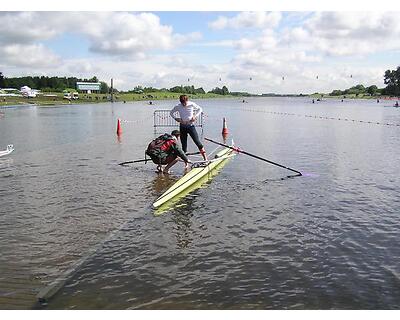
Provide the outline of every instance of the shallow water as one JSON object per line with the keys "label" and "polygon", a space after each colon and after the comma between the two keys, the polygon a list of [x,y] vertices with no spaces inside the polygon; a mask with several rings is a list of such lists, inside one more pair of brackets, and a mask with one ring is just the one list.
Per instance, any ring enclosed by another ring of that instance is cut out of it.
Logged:
{"label": "shallow water", "polygon": [[[175,101],[159,101],[153,107],[141,102],[74,106],[5,109],[0,122],[0,149],[13,142],[15,150],[10,156],[0,158],[0,308],[29,308],[33,306],[36,293],[79,261],[83,262],[66,284],[45,307],[61,309],[398,309],[400,298],[400,250],[398,245],[400,197],[397,191],[399,180],[400,110],[365,100],[345,101],[327,100],[313,104],[307,98],[249,98],[247,104],[235,99],[198,100],[206,114],[205,137],[221,140],[222,117],[226,117],[231,138],[243,149],[305,173],[303,177],[287,178],[290,171],[241,155],[236,156],[207,184],[179,201],[170,211],[155,217],[151,204],[182,174],[183,166],[178,164],[172,177],[157,177],[151,164],[137,164],[127,167],[117,166],[118,162],[142,158],[148,142],[154,137],[153,110],[171,108]],[[123,134],[119,140],[115,134],[117,118],[123,118]],[[206,143],[207,150],[212,151],[216,146]],[[196,151],[193,144],[189,144],[189,151]]]}

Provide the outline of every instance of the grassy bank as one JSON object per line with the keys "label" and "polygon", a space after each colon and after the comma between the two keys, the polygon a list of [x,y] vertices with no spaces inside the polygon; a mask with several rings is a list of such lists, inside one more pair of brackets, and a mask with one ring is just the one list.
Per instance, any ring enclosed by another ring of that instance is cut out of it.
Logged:
{"label": "grassy bank", "polygon": [[[62,93],[44,93],[34,98],[18,97],[12,96],[0,97],[0,105],[34,104],[43,106],[50,105],[76,104],[89,103],[97,103],[109,101],[110,96],[105,94],[79,94],[79,99],[75,100],[69,100],[64,98]],[[130,93],[114,94],[114,101],[118,102],[141,101],[168,100],[178,100],[181,93],[163,92],[152,92],[143,94]],[[204,94],[191,94],[188,96],[192,99],[219,98],[233,98],[237,96],[229,95],[221,95],[210,93]]]}
{"label": "grassy bank", "polygon": [[[64,105],[88,103],[97,103],[106,102],[110,99],[109,95],[103,94],[80,94],[78,100],[69,100],[64,98],[62,93],[44,93],[34,98],[18,97],[10,96],[4,97],[0,97],[0,106],[15,105],[34,104],[42,106]],[[178,100],[181,93],[163,92],[151,92],[143,94],[130,93],[114,94],[114,102],[121,102],[144,101],[152,102],[156,100]],[[326,94],[315,93],[310,95],[303,95],[311,99],[352,99],[387,99],[387,97],[381,96],[375,96],[359,94],[358,95],[350,94],[343,96],[333,96]],[[211,98],[226,98],[247,99],[247,97],[243,97],[230,95],[221,95],[210,93],[203,94],[190,94],[189,96],[191,100]]]}

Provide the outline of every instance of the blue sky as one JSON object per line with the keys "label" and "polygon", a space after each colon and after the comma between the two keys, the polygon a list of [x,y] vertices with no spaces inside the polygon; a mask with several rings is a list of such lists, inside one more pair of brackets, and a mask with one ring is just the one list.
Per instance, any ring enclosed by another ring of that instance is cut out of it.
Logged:
{"label": "blue sky", "polygon": [[[91,77],[95,75],[107,83],[112,77],[117,88],[124,90],[131,89],[137,85],[169,88],[176,85],[187,84],[187,78],[195,86],[208,90],[225,84],[232,91],[291,93],[330,92],[334,89],[344,89],[357,84],[384,86],[383,77],[385,69],[395,69],[399,63],[400,43],[400,24],[397,12],[325,12],[243,11],[227,12],[165,11],[141,12],[108,11],[98,12],[0,12],[3,26],[0,32],[0,70],[6,76],[34,75]],[[14,28],[18,24],[25,28]]]}

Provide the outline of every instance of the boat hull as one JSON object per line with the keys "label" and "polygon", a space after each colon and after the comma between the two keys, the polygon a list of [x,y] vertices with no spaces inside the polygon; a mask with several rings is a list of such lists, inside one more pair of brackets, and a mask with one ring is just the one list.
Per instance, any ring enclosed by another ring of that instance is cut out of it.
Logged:
{"label": "boat hull", "polygon": [[0,157],[5,156],[13,152],[14,150],[14,149],[13,145],[8,145],[6,150],[0,151]]}
{"label": "boat hull", "polygon": [[225,148],[216,154],[216,158],[211,162],[207,165],[203,167],[197,167],[193,168],[166,191],[153,203],[153,207],[157,208],[178,196],[193,185],[198,181],[207,175],[208,175],[214,170],[229,159],[229,156],[234,156],[234,151],[228,148]]}

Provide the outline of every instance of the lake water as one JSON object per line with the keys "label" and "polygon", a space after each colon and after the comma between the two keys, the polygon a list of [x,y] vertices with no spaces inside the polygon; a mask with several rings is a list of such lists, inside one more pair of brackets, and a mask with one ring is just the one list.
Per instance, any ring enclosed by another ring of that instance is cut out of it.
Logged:
{"label": "lake water", "polygon": [[[289,171],[243,155],[237,155],[206,185],[182,199],[167,212],[156,216],[151,204],[182,174],[183,164],[177,164],[171,177],[156,176],[155,165],[139,163],[124,167],[119,162],[143,158],[145,146],[161,132],[154,133],[153,112],[157,109],[170,109],[176,101],[157,101],[152,107],[145,102],[0,109],[0,151],[12,142],[16,151],[0,160],[0,309],[35,308],[36,295],[56,279],[68,275],[65,283],[43,307],[50,309],[398,309],[400,298],[400,196],[398,190],[400,183],[400,109],[388,107],[391,103],[362,100],[326,100],[312,104],[309,98],[248,98],[246,103],[236,99],[198,100],[207,116],[203,136],[221,141],[222,118],[226,117],[230,136],[241,149],[303,172],[303,177],[287,178]],[[123,135],[118,139],[115,132],[117,117],[122,119]],[[206,151],[213,151],[216,146],[206,142]],[[189,151],[197,151],[193,144],[189,142]]]}

